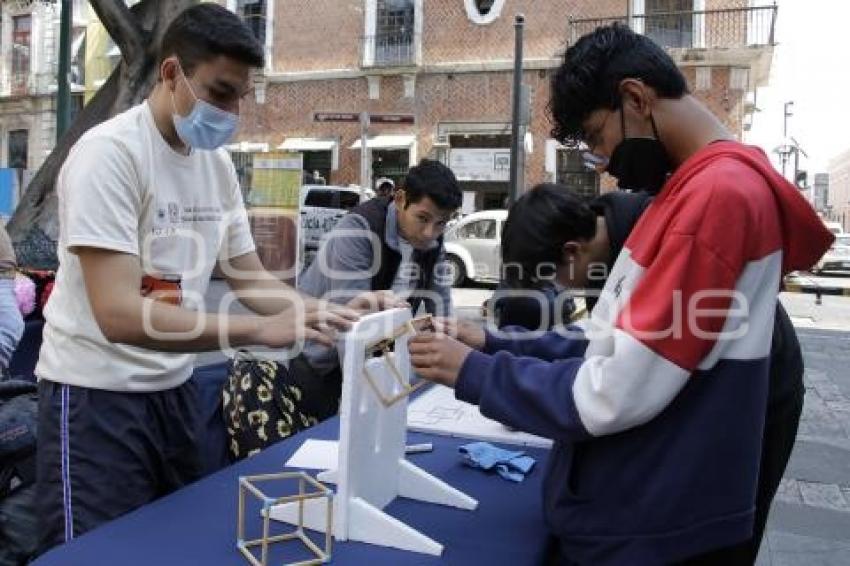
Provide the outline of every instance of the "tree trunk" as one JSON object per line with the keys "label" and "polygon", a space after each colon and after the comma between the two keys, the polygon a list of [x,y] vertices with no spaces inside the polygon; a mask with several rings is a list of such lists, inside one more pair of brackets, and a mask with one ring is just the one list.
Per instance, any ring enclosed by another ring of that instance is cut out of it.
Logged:
{"label": "tree trunk", "polygon": [[143,0],[129,10],[122,0],[91,0],[92,5],[109,33],[121,50],[122,60],[105,83],[80,113],[32,179],[7,227],[15,247],[19,265],[38,269],[56,269],[58,265],[56,250],[59,234],[58,201],[56,191],[56,179],[71,148],[86,131],[113,116],[139,103],[147,97],[158,77],[158,51],[162,36],[173,17],[198,0]]}

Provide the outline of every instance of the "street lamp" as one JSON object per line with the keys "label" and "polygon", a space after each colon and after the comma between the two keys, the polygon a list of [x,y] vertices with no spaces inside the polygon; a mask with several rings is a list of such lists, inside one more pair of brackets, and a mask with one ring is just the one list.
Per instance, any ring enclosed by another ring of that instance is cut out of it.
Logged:
{"label": "street lamp", "polygon": [[793,148],[790,144],[784,143],[781,145],[776,147],[773,152],[780,156],[783,177],[787,176],[786,175],[786,165],[791,153],[793,153]]}

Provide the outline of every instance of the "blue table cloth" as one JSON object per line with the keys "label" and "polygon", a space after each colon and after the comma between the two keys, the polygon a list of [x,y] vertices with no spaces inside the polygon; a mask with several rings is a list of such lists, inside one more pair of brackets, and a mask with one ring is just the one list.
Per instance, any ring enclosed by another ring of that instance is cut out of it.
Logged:
{"label": "blue table cloth", "polygon": [[[434,452],[410,455],[409,460],[480,501],[477,511],[468,511],[398,498],[386,508],[387,512],[444,545],[442,557],[435,557],[354,542],[334,542],[333,563],[371,566],[411,564],[529,565],[541,563],[547,534],[542,517],[541,484],[547,452],[541,449],[523,448],[539,462],[523,483],[506,482],[496,475],[488,476],[463,464],[457,448],[469,440],[409,433],[408,443],[433,442]],[[219,471],[179,491],[143,507],[47,553],[34,563],[38,566],[159,565],[233,565],[248,564],[236,549],[238,476],[285,471],[284,464],[307,438],[334,439],[338,436],[338,419],[334,418],[269,448],[255,456]],[[286,543],[273,554],[269,563],[276,565],[294,561],[290,545],[299,543]],[[259,524],[258,516],[249,512],[248,519]],[[296,559],[307,558],[302,552]]]}

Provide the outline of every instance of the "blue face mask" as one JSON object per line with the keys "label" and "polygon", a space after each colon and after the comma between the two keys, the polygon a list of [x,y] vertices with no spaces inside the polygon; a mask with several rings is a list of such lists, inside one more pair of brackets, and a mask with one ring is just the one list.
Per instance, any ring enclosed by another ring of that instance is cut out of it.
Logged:
{"label": "blue face mask", "polygon": [[229,141],[236,132],[239,121],[239,115],[218,108],[196,96],[188,80],[181,70],[180,72],[195,100],[193,108],[188,116],[182,116],[177,113],[172,92],[172,103],[174,107],[173,120],[176,131],[181,140],[187,145],[193,148],[207,150],[217,149]]}

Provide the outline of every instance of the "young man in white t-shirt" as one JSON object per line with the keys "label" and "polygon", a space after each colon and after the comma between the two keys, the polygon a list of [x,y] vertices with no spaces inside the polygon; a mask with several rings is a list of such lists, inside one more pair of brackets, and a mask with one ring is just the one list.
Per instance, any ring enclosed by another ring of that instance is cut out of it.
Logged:
{"label": "young man in white t-shirt", "polygon": [[[207,3],[191,7],[176,18],[164,35],[159,62],[159,80],[146,101],[87,132],[72,149],[58,179],[60,227],[58,276],[46,313],[44,341],[38,366],[40,405],[38,460],[39,509],[44,549],[74,537],[200,477],[196,441],[198,418],[195,390],[190,380],[195,352],[252,345],[281,348],[306,338],[330,345],[334,329],[348,328],[362,302],[343,307],[326,305],[300,296],[263,269],[256,253],[234,168],[222,145],[232,137],[237,126],[240,101],[251,86],[251,70],[263,66],[263,49],[237,16],[218,5]],[[235,293],[254,293],[239,299],[257,315],[205,314],[202,299],[217,262]],[[377,299],[385,305],[395,300],[385,295]]]}

